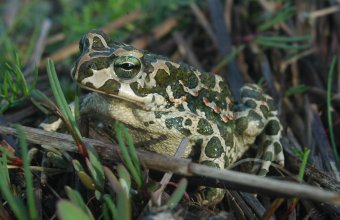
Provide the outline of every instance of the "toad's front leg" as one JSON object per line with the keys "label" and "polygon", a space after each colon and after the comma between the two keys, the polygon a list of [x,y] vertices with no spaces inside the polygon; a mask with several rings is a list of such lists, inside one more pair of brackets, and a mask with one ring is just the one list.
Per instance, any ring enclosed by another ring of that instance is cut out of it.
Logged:
{"label": "toad's front leg", "polygon": [[[235,161],[236,155],[234,149],[234,141],[232,133],[228,135],[223,133],[218,125],[205,120],[207,125],[213,129],[200,129],[207,131],[211,130],[211,133],[204,134],[203,138],[202,138],[197,141],[201,148],[199,163],[205,165],[212,167],[223,169],[227,167]],[[211,206],[216,204],[220,202],[223,198],[225,193],[225,189],[201,186],[196,194],[194,199],[201,205]]]}

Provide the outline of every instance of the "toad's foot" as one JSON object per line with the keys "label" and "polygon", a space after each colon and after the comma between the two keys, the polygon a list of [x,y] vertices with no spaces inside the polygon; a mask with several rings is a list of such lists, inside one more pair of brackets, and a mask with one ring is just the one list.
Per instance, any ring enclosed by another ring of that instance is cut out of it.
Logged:
{"label": "toad's foot", "polygon": [[192,198],[194,202],[204,206],[213,206],[221,202],[224,197],[225,191],[225,189],[208,187],[201,187],[193,196]]}
{"label": "toad's foot", "polygon": [[[259,148],[256,157],[263,160],[258,175],[265,176],[268,172],[271,162],[275,161],[282,166],[284,165],[284,158],[282,145],[280,141],[282,130],[282,126],[278,118],[278,113],[276,109],[272,98],[269,96],[263,93],[262,89],[256,85],[252,84],[248,84],[241,88],[241,104],[237,106],[237,125],[238,131],[245,146],[253,144],[256,138],[258,137],[259,143]],[[257,169],[257,166],[253,167]]]}
{"label": "toad's foot", "polygon": [[[268,172],[272,161],[277,162],[280,166],[284,167],[284,158],[282,145],[280,140],[282,131],[282,126],[277,118],[277,111],[270,111],[270,115],[268,118],[268,123],[263,132],[259,137],[259,146],[256,157],[263,160],[259,172],[258,170],[258,175],[265,176]],[[254,171],[259,166],[254,165]]]}

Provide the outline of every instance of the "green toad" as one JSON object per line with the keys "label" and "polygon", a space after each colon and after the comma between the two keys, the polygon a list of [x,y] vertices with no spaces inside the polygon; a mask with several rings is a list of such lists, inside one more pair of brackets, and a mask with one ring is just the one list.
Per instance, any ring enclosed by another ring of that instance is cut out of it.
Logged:
{"label": "green toad", "polygon": [[[199,71],[188,65],[171,62],[168,58],[133,48],[132,46],[115,42],[102,32],[98,31],[92,31],[83,36],[80,42],[81,55],[77,61],[72,71],[72,76],[83,88],[94,91],[85,97],[81,105],[81,114],[99,118],[106,123],[118,120],[127,125],[137,145],[161,154],[173,155],[183,137],[187,137],[190,141],[190,146],[184,156],[188,157],[196,155],[198,162],[210,166],[221,168],[227,168],[241,157],[246,150],[253,144],[257,137],[260,141],[260,148],[258,157],[265,161],[262,166],[261,174],[265,176],[272,160],[283,165],[284,159],[282,148],[280,141],[282,128],[272,98],[262,92],[258,86],[249,84],[241,88],[241,103],[235,105],[227,84],[220,76]],[[206,188],[202,187],[197,194],[198,201],[203,204],[214,204],[223,198],[223,189]]]}

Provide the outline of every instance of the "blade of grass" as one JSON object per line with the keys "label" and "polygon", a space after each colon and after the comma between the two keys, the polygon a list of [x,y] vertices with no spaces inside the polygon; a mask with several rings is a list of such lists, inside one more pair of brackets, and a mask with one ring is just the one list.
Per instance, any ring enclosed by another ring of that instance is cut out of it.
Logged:
{"label": "blade of grass", "polygon": [[117,219],[131,219],[131,207],[130,203],[129,198],[119,182],[116,177],[109,168],[105,167],[104,168],[105,176],[106,176],[112,188],[113,188],[117,195],[117,203],[116,201],[117,207]]}
{"label": "blade of grass", "polygon": [[131,136],[124,125],[122,124],[120,124],[120,128],[121,128],[123,134],[124,134],[126,142],[127,142],[130,155],[132,161],[134,166],[135,167],[138,174],[141,178],[143,176],[142,173],[141,167],[137,154],[136,149],[134,145],[133,140]]}
{"label": "blade of grass", "polygon": [[81,92],[80,88],[81,87],[77,85],[76,88],[74,102],[74,114],[75,120],[79,119],[80,117],[80,112],[79,108],[80,110],[79,104],[80,102],[79,97]]}
{"label": "blade of grass", "polygon": [[114,203],[109,195],[105,194],[103,197],[104,202],[104,206],[106,206],[111,213],[112,217],[112,218],[109,219],[118,219],[117,210],[117,209]]}
{"label": "blade of grass", "polygon": [[285,93],[286,98],[287,97],[293,95],[300,94],[306,92],[309,88],[309,87],[303,84],[301,84],[299,85],[290,87],[290,89],[289,87]]}
{"label": "blade of grass", "polygon": [[29,216],[31,220],[39,219],[39,215],[37,211],[38,210],[36,204],[35,196],[34,191],[32,174],[29,167],[30,166],[27,155],[28,155],[28,147],[24,133],[22,129],[19,125],[16,125],[16,129],[18,133],[19,142],[21,149],[23,164],[23,168],[26,186],[26,190],[27,204],[29,212]]}
{"label": "blade of grass", "polygon": [[79,192],[74,190],[68,186],[66,186],[65,189],[65,191],[68,197],[71,201],[73,203],[79,206],[82,210],[82,211],[86,212],[88,216],[92,219],[94,219],[94,218],[90,210],[85,203]]}
{"label": "blade of grass", "polygon": [[[299,182],[302,182],[303,180],[304,175],[308,160],[310,152],[310,150],[305,148],[303,152],[303,156],[301,165],[299,171],[298,176],[297,178]],[[299,200],[299,198],[295,197],[294,197],[289,205],[288,209],[286,211],[283,216],[285,217],[282,219],[288,219],[288,217],[296,207]]]}
{"label": "blade of grass", "polygon": [[38,41],[39,33],[41,25],[36,25],[34,28],[32,35],[31,34],[30,39],[28,45],[28,46],[24,55],[23,54],[23,59],[22,59],[24,63],[28,63],[27,62],[29,58],[33,53],[34,47],[35,46],[37,41]]}
{"label": "blade of grass", "polygon": [[[49,112],[49,110],[52,110],[54,112],[58,111],[58,109],[54,102],[49,99],[46,95],[39,90],[35,89],[31,91],[31,98],[32,102],[40,109],[44,109],[41,111],[45,112]],[[45,108],[46,106],[47,108],[47,109]]]}
{"label": "blade of grass", "polygon": [[301,183],[302,182],[304,175],[308,160],[310,152],[310,150],[308,149],[304,149],[302,162],[299,170],[298,179]]}
{"label": "blade of grass", "polygon": [[22,71],[21,70],[21,65],[19,56],[16,52],[15,54],[15,62],[16,60],[14,67],[13,65],[12,71],[13,71],[15,75],[15,79],[18,79],[17,84],[20,84],[21,90],[25,96],[28,96],[29,94],[29,87],[26,80],[24,75]]}
{"label": "blade of grass", "polygon": [[278,12],[277,13],[273,18],[269,19],[267,19],[268,21],[258,27],[258,32],[264,31],[282,22],[295,14],[295,7],[291,6],[289,6]]}
{"label": "blade of grass", "polygon": [[293,43],[303,41],[307,41],[311,40],[311,36],[310,35],[307,35],[303,36],[271,36],[259,36],[261,39],[265,41],[278,42]]}
{"label": "blade of grass", "polygon": [[312,46],[308,44],[302,45],[293,45],[282,43],[281,43],[274,41],[268,41],[268,39],[262,39],[262,37],[260,36],[255,39],[255,41],[256,43],[261,45],[263,46],[275,48],[290,50],[301,50],[306,49],[311,47]]}
{"label": "blade of grass", "polygon": [[69,201],[65,200],[60,200],[57,205],[57,213],[59,218],[63,220],[75,220],[73,219],[80,220],[94,220],[89,216],[79,207],[75,204]]}
{"label": "blade of grass", "polygon": [[73,116],[67,103],[62,90],[55,70],[54,65],[52,60],[48,59],[47,68],[48,77],[49,79],[53,94],[56,100],[57,104],[61,111],[63,115],[62,119],[66,117],[66,118],[67,119],[63,120],[65,124],[68,128],[76,143],[80,154],[84,156],[84,157],[88,157],[88,153],[85,145],[82,141],[82,137],[80,132],[77,126],[74,116]]}
{"label": "blade of grass", "polygon": [[173,192],[171,196],[168,200],[166,204],[170,209],[171,209],[177,206],[177,205],[182,198],[184,194],[188,183],[187,179],[182,179],[179,184],[175,191]]}
{"label": "blade of grass", "polygon": [[9,175],[7,165],[7,156],[5,152],[3,152],[2,155],[0,162],[0,189],[2,197],[6,200],[9,206],[18,220],[28,220],[28,213],[26,208],[21,200],[14,196],[10,189],[11,189],[10,184]]}
{"label": "blade of grass", "polygon": [[9,84],[9,77],[7,72],[6,71],[3,75],[4,78],[3,79],[4,82],[3,85],[1,85],[3,89],[1,90],[3,90],[2,93],[4,97],[7,97],[8,96]]}
{"label": "blade of grass", "polygon": [[10,158],[10,154],[11,154],[7,149],[3,148],[1,148],[0,151],[1,154],[0,154],[2,157],[2,162],[5,163],[1,165],[5,165],[1,168],[7,168],[2,170],[1,171],[0,175],[1,174],[3,175],[1,179],[2,180],[8,185],[10,184],[9,172],[8,171],[7,167],[8,159]]}
{"label": "blade of grass", "polygon": [[234,59],[235,59],[235,58],[245,47],[245,45],[241,45],[233,49],[231,54],[229,54],[226,58],[222,59],[212,71],[212,72],[216,74],[217,73],[221,72],[222,69],[227,65]]}
{"label": "blade of grass", "polygon": [[75,120],[69,108],[66,100],[64,96],[55,70],[53,61],[49,59],[47,65],[47,70],[48,76],[52,90],[58,106],[65,115],[68,120],[71,124],[73,128],[78,136],[78,138],[81,138],[81,135],[79,129],[77,128]]}
{"label": "blade of grass", "polygon": [[138,187],[141,187],[142,185],[142,178],[134,166],[130,156],[128,152],[127,148],[123,139],[122,132],[122,130],[119,122],[117,121],[115,124],[116,137],[117,139],[119,148],[122,155],[123,160],[135,182],[136,182]]}
{"label": "blade of grass", "polygon": [[34,67],[33,76],[33,80],[31,90],[35,89],[38,81],[38,76],[39,72],[38,71],[38,67],[36,66]]}
{"label": "blade of grass", "polygon": [[84,186],[88,189],[92,191],[95,191],[97,187],[96,186],[95,182],[87,173],[83,171],[79,171],[78,173],[77,171],[77,174],[80,180]]}
{"label": "blade of grass", "polygon": [[90,161],[87,157],[86,159],[86,163],[92,177],[95,183],[97,189],[101,192],[103,192],[104,188],[104,184],[105,184],[104,180],[105,180],[104,174],[102,169],[102,165],[98,162],[98,164],[96,164],[97,162]]}
{"label": "blade of grass", "polygon": [[14,75],[14,71],[12,67],[7,63],[4,65],[6,65],[7,71],[5,72],[7,76],[8,89],[9,87],[8,91],[10,91],[14,94],[12,95],[17,95],[19,90],[19,86],[17,85],[15,80],[13,80],[11,75]]}
{"label": "blade of grass", "polygon": [[123,165],[119,164],[117,167],[117,169],[119,177],[119,181],[121,185],[125,192],[126,192],[127,196],[129,196],[130,189],[131,187],[131,182],[130,175],[126,169]]}
{"label": "blade of grass", "polygon": [[335,160],[338,166],[340,166],[340,160],[336,144],[334,134],[332,119],[331,105],[332,89],[333,75],[336,64],[336,57],[334,56],[332,60],[330,68],[328,74],[327,93],[327,112],[328,124],[329,134]]}

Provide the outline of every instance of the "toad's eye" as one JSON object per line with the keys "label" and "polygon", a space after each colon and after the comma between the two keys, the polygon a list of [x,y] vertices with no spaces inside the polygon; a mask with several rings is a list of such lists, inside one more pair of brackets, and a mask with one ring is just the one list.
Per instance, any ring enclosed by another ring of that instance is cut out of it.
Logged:
{"label": "toad's eye", "polygon": [[140,72],[141,68],[141,63],[139,59],[135,57],[131,56],[120,56],[114,60],[114,70],[117,76],[118,77],[122,79],[131,79],[133,78]]}

